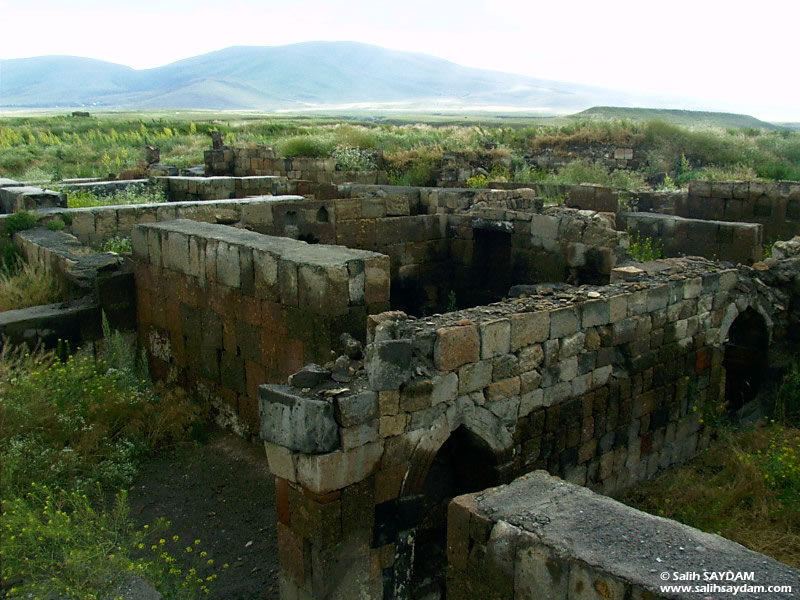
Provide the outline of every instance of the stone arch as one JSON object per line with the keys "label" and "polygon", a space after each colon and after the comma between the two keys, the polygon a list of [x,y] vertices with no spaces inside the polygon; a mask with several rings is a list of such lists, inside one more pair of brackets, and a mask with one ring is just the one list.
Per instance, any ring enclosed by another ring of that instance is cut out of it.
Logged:
{"label": "stone arch", "polygon": [[442,447],[457,429],[463,428],[477,441],[495,456],[497,465],[503,464],[513,445],[513,436],[503,425],[500,419],[488,410],[480,406],[471,405],[452,415],[444,414],[440,416],[416,445],[409,462],[409,467],[404,478],[401,490],[401,496],[418,494],[422,491],[424,483],[432,464]]}
{"label": "stone arch", "polygon": [[725,389],[725,398],[728,411],[736,411],[749,402],[755,399],[763,384],[768,366],[768,350],[770,339],[768,323],[761,311],[749,306],[743,311],[738,313],[725,330],[723,366],[726,372]]}
{"label": "stone arch", "polygon": [[318,209],[316,213],[316,221],[319,223],[328,223],[330,219],[328,210],[323,206]]}
{"label": "stone arch", "polygon": [[452,430],[444,414],[431,431],[431,435],[420,441],[412,459],[418,461],[410,467],[404,485],[403,493],[408,498],[415,498],[417,516],[413,537],[413,561],[408,565],[407,580],[411,598],[443,597],[446,560],[447,507],[452,497],[482,490],[502,483],[499,467],[504,458],[504,453],[494,440],[492,444],[474,429],[475,422],[469,419],[456,421]]}

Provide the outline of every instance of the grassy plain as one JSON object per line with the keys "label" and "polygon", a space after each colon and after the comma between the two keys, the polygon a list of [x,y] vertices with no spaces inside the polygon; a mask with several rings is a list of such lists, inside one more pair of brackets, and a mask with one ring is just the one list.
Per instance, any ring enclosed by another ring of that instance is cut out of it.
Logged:
{"label": "grassy plain", "polygon": [[[712,123],[703,115],[692,128],[674,124],[677,117],[661,110],[651,115],[667,120],[643,120],[642,109],[620,109],[625,119],[597,113],[568,117],[541,118],[529,115],[416,114],[373,115],[366,113],[344,116],[330,114],[272,115],[244,112],[169,111],[136,113],[98,113],[86,119],[61,115],[17,115],[0,117],[0,175],[27,180],[52,181],[74,177],[104,177],[136,165],[146,144],[160,147],[162,162],[182,168],[203,163],[203,151],[210,146],[209,132],[220,129],[228,145],[264,144],[274,146],[279,156],[331,156],[343,148],[379,153],[394,182],[420,184],[431,181],[431,171],[440,166],[445,152],[471,153],[481,164],[498,167],[491,176],[516,181],[543,181],[574,184],[573,177],[625,187],[640,186],[643,176],[668,172],[679,186],[694,178],[716,179],[738,177],[776,179],[800,179],[800,132],[782,129],[722,127],[715,123],[751,123],[756,120],[726,119]],[[524,157],[543,150],[565,155],[586,145],[634,147],[646,163],[636,180],[614,182],[608,170],[590,173],[575,166],[576,173],[554,173],[534,170]],[[685,123],[688,117],[680,113],[680,122]]]}

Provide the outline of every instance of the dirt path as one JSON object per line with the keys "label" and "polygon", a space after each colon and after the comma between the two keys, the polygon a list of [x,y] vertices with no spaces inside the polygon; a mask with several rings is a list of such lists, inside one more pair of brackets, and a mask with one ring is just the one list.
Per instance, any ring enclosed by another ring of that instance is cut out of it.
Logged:
{"label": "dirt path", "polygon": [[170,534],[185,540],[201,539],[201,546],[218,566],[228,562],[230,568],[220,571],[209,598],[221,600],[272,600],[278,598],[278,557],[275,529],[274,480],[270,473],[262,445],[249,443],[229,433],[215,428],[203,444],[187,446],[155,458],[144,466],[129,491],[132,519],[140,526],[164,517],[172,523]]}

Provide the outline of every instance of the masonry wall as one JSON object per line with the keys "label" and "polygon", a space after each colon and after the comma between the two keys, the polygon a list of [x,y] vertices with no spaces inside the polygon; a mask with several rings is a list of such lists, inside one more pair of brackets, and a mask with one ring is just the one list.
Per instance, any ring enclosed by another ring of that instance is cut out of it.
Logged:
{"label": "masonry wall", "polygon": [[278,176],[296,180],[305,180],[317,183],[343,183],[349,181],[366,184],[384,184],[388,182],[388,173],[379,170],[350,172],[336,171],[336,159],[305,158],[301,157],[289,158],[276,157],[273,149],[265,146],[249,147],[225,147],[220,149],[205,151],[204,156],[206,173],[212,175],[233,175],[238,177],[259,176]]}
{"label": "masonry wall", "polygon": [[0,212],[9,214],[21,211],[35,211],[42,208],[59,207],[66,207],[66,195],[63,193],[44,189],[33,186],[17,185],[10,185],[5,187],[0,187]]}
{"label": "masonry wall", "polygon": [[[428,473],[440,450],[456,429],[465,429],[485,447],[493,476],[500,482],[539,468],[604,494],[613,494],[677,462],[691,458],[709,442],[700,417],[722,400],[722,344],[735,317],[750,305],[764,314],[775,308],[770,301],[762,303],[755,288],[738,289],[738,273],[703,261],[686,260],[651,278],[545,297],[537,296],[413,321],[397,313],[372,317],[365,364],[368,381],[349,384],[354,393],[337,396],[325,421],[339,432],[326,438],[331,444],[312,453],[279,441],[274,419],[265,419],[277,401],[269,385],[261,389],[262,435],[277,483],[282,597],[349,597],[348,592],[374,598],[407,598],[415,570],[408,562],[419,534]],[[308,403],[305,394],[273,390],[303,415]],[[309,429],[287,418],[279,430]]]}
{"label": "masonry wall", "polygon": [[267,381],[282,381],[306,362],[327,362],[342,332],[363,336],[367,314],[387,309],[389,296],[389,259],[376,253],[306,243],[284,238],[276,238],[225,226],[180,220],[159,224],[139,225],[133,229],[133,250],[136,261],[137,303],[140,342],[147,351],[152,371],[157,378],[177,381],[212,401],[223,420],[243,435],[258,428],[257,387]]}
{"label": "masonry wall", "polygon": [[763,225],[756,223],[745,223],[692,219],[654,213],[622,213],[618,219],[621,229],[625,229],[633,235],[652,238],[663,244],[664,257],[690,256],[694,255],[724,261],[746,264],[752,264],[763,257]]}
{"label": "masonry wall", "polygon": [[[800,578],[800,571],[716,535],[708,534],[676,522],[644,513],[541,472],[536,472],[521,478],[508,485],[453,499],[448,509],[448,539],[447,598],[451,600],[578,599],[600,600],[647,599],[693,600],[699,596],[718,599],[734,598],[787,600],[796,596]],[[703,579],[707,574],[752,574],[753,580]],[[665,585],[708,586],[705,592],[666,590]],[[761,592],[755,586],[774,586],[773,591]],[[695,574],[698,580],[677,579]]]}
{"label": "masonry wall", "polygon": [[777,182],[744,181],[722,182],[708,182],[696,181],[689,184],[689,192],[686,200],[676,204],[676,214],[683,217],[709,220],[760,223],[764,226],[764,239],[768,241],[787,240],[800,233],[800,182],[781,181]]}

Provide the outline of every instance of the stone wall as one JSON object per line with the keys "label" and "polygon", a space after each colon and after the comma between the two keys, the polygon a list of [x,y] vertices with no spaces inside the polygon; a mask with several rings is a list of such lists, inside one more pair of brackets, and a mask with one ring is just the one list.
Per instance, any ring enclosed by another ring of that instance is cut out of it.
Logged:
{"label": "stone wall", "polygon": [[696,219],[761,223],[764,227],[764,239],[768,241],[786,240],[800,233],[800,182],[782,181],[778,182],[744,181],[712,182],[696,181],[689,184],[689,191],[686,199],[676,205],[676,215]]}
{"label": "stone wall", "polygon": [[618,219],[620,228],[641,236],[649,237],[662,243],[665,257],[691,256],[693,255],[736,263],[751,264],[760,260],[763,254],[763,225],[756,223],[742,223],[708,220],[690,219],[655,213],[621,213]]}
{"label": "stone wall", "polygon": [[250,196],[277,195],[283,195],[295,193],[288,181],[285,177],[270,176],[231,177],[224,176],[204,177],[184,177],[165,177],[156,179],[162,186],[170,202],[197,201],[243,198]]}
{"label": "stone wall", "polygon": [[[800,571],[719,536],[706,533],[670,520],[650,515],[538,471],[507,485],[454,499],[448,509],[447,553],[447,600],[489,599],[494,600],[537,599],[647,599],[694,600],[698,598],[788,600],[795,597],[800,585]],[[704,590],[667,589],[665,585],[706,586]],[[720,573],[732,579],[708,578]],[[752,580],[735,579],[736,575],[748,577],[752,573]]]}
{"label": "stone wall", "polygon": [[267,206],[272,203],[291,202],[304,199],[300,196],[268,196],[252,199],[124,205],[42,211],[41,216],[44,221],[60,218],[69,223],[65,230],[74,235],[81,243],[89,245],[99,245],[114,237],[129,237],[134,225],[182,219],[211,223],[232,225],[255,228],[259,227],[265,219],[271,218],[271,209]]}
{"label": "stone wall", "polygon": [[20,211],[35,211],[43,208],[58,207],[66,207],[66,195],[63,193],[31,186],[19,185],[13,185],[0,188],[0,212],[8,214],[14,213]]}
{"label": "stone wall", "polygon": [[[771,296],[763,286],[743,283],[737,271],[698,259],[667,262],[658,275],[604,287],[564,290],[417,320],[395,313],[371,317],[365,363],[366,376],[353,380],[345,391],[326,401],[325,386],[305,392],[266,385],[261,392],[261,433],[277,484],[282,597],[338,597],[407,598],[419,582],[419,566],[409,562],[437,545],[429,536],[437,521],[429,488],[454,476],[434,469],[453,438],[463,439],[469,451],[453,464],[468,460],[464,492],[475,491],[539,468],[606,494],[613,494],[677,462],[687,460],[708,444],[709,433],[700,422],[705,410],[721,403],[723,343],[735,318],[749,308],[761,315],[770,336],[786,313],[787,300]],[[315,409],[326,443],[312,451],[282,436],[296,430],[314,438],[303,415]],[[278,405],[285,407],[279,428],[273,416]]]}
{"label": "stone wall", "polygon": [[226,147],[204,151],[205,172],[209,175],[235,176],[239,177],[256,176],[279,176],[294,180],[305,180],[317,183],[332,183],[337,184],[349,181],[366,184],[384,184],[388,182],[388,173],[379,170],[350,172],[336,171],[336,160],[331,158],[307,158],[303,157],[285,158],[276,157],[273,149],[265,146],[247,147]]}
{"label": "stone wall", "polygon": [[137,303],[140,342],[147,350],[153,375],[160,379],[177,381],[213,402],[220,416],[242,435],[255,430],[258,424],[257,387],[267,381],[281,381],[307,362],[327,362],[343,331],[363,336],[367,314],[387,309],[389,297],[389,259],[376,253],[270,237],[231,227],[176,219],[167,223],[139,225],[133,229],[133,250],[136,261]]}

